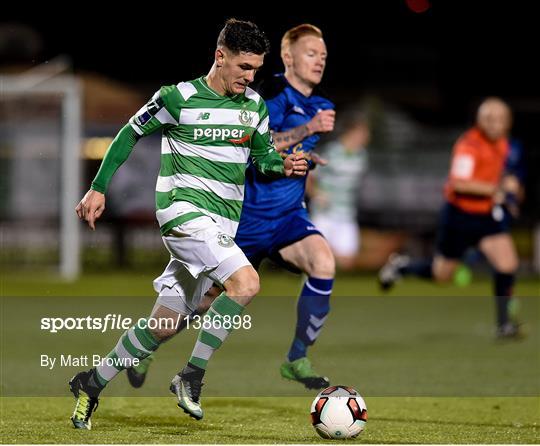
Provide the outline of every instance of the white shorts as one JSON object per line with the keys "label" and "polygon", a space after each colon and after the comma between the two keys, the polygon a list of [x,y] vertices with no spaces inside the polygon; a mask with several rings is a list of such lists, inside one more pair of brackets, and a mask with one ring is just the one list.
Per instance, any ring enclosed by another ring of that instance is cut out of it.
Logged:
{"label": "white shorts", "polygon": [[221,285],[234,273],[243,266],[251,265],[247,258],[234,241],[233,237],[223,231],[219,225],[209,217],[203,216],[182,224],[174,228],[166,235],[162,237],[165,245],[171,254],[171,258],[163,273],[154,280],[154,288],[159,294],[156,304],[161,305],[184,315],[192,313],[198,306],[201,300],[214,283]]}
{"label": "white shorts", "polygon": [[312,221],[325,237],[335,255],[347,257],[356,256],[360,247],[360,233],[358,225],[354,221],[344,220],[335,220],[325,215],[320,214],[313,217]]}

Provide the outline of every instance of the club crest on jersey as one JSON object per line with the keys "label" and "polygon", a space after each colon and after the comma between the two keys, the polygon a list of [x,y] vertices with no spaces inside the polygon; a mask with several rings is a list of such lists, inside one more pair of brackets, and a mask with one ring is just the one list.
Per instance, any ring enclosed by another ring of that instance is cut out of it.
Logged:
{"label": "club crest on jersey", "polygon": [[253,114],[246,110],[241,110],[238,117],[241,124],[245,126],[251,126],[251,125],[253,121]]}
{"label": "club crest on jersey", "polygon": [[226,248],[232,247],[234,245],[234,241],[233,238],[228,235],[223,233],[219,233],[217,236],[218,240],[218,244],[223,247]]}

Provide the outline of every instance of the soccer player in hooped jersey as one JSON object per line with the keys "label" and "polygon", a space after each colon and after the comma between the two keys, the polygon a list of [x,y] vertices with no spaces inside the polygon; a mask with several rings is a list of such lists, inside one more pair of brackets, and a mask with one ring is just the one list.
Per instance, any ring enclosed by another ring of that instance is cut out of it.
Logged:
{"label": "soccer player in hooped jersey", "polygon": [[[213,65],[207,75],[191,81],[161,88],[119,133],[111,145],[89,190],[76,208],[77,213],[93,230],[105,207],[105,192],[114,173],[126,159],[138,139],[160,130],[162,134],[161,167],[156,187],[156,213],[164,243],[171,254],[171,259],[162,275],[154,281],[154,288],[159,295],[150,317],[152,324],[142,320],[123,334],[103,364],[74,376],[68,385],[78,401],[71,419],[76,428],[91,429],[91,414],[97,406],[99,393],[120,371],[146,358],[177,331],[177,325],[159,324],[159,320],[180,322],[197,308],[202,297],[213,284],[218,284],[223,291],[212,303],[208,313],[215,319],[228,320],[240,314],[259,290],[258,274],[234,241],[244,197],[245,168],[249,159],[261,174],[272,178],[305,176],[308,166],[302,154],[291,154],[284,159],[277,153],[271,140],[267,107],[261,97],[249,87],[270,46],[266,38],[254,23],[229,19],[219,35]],[[200,398],[202,380],[208,361],[230,332],[222,322],[201,330],[193,352],[187,364],[172,380],[170,388],[177,398],[179,407],[197,420],[203,417]]]}
{"label": "soccer player in hooped jersey", "polygon": [[[315,371],[307,357],[307,350],[316,340],[322,329],[330,308],[329,303],[335,271],[335,261],[328,243],[309,219],[304,203],[305,178],[283,181],[279,178],[261,174],[254,161],[247,169],[243,210],[235,240],[256,270],[263,259],[268,257],[295,272],[304,272],[308,277],[304,284],[297,306],[297,321],[295,333],[287,358],[280,368],[280,373],[284,378],[299,382],[311,389],[328,388],[329,380]],[[330,132],[334,129],[335,114],[333,103],[322,95],[317,88],[321,81],[326,63],[327,51],[320,29],[312,25],[304,24],[291,29],[284,34],[281,44],[281,54],[286,73],[275,76],[259,90],[269,110],[269,124],[276,147],[282,157],[287,158],[295,154],[305,154],[311,168],[326,162],[311,152],[320,138],[320,133]],[[128,369],[129,382],[135,387],[140,387],[144,382],[152,355],[137,366]],[[204,313],[216,292],[213,287],[202,301],[197,312]]]}
{"label": "soccer player in hooped jersey", "polygon": [[393,254],[379,273],[379,280],[382,287],[387,290],[403,275],[411,274],[434,281],[445,282],[450,281],[467,248],[477,246],[487,259],[494,270],[494,289],[497,318],[497,338],[519,338],[523,334],[519,323],[511,313],[512,305],[512,291],[519,260],[509,230],[509,219],[505,213],[514,212],[517,191],[505,175],[504,168],[509,149],[508,136],[512,120],[511,111],[507,104],[498,98],[487,98],[480,106],[477,113],[476,125],[461,136],[454,147],[450,169],[445,189],[446,202],[442,209],[435,256],[429,260],[411,259],[407,256]]}

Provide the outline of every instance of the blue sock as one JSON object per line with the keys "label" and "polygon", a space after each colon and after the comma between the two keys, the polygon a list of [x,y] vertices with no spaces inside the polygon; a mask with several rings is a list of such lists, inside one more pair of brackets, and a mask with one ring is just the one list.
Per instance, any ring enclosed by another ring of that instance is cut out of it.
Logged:
{"label": "blue sock", "polygon": [[332,290],[333,283],[333,279],[321,279],[310,277],[306,280],[297,304],[297,322],[295,336],[288,355],[289,362],[306,356],[308,346],[313,345],[319,335],[330,309],[329,301]]}
{"label": "blue sock", "polygon": [[432,266],[433,260],[431,257],[430,259],[410,260],[409,264],[399,269],[399,272],[404,275],[415,275],[421,278],[429,279],[433,278],[432,271]]}

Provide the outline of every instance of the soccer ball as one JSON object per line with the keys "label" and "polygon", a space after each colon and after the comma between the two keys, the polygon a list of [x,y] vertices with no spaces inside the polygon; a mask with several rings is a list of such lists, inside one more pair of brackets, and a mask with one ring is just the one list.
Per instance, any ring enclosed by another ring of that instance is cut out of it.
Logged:
{"label": "soccer ball", "polygon": [[364,429],[367,419],[367,408],[363,399],[355,389],[345,386],[332,386],[325,389],[318,394],[311,406],[311,412],[312,424],[319,435],[324,438],[331,439],[340,439],[353,438],[359,435]]}

